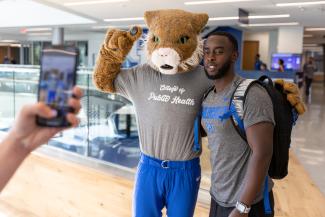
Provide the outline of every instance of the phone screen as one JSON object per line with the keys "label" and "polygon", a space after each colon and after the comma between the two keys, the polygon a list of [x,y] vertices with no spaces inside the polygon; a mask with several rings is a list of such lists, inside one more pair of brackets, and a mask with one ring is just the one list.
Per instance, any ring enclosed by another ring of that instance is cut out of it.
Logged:
{"label": "phone screen", "polygon": [[77,59],[78,54],[75,49],[70,48],[60,49],[53,48],[49,49],[45,49],[42,51],[41,64],[41,68],[39,88],[38,100],[45,103],[58,112],[58,116],[56,118],[48,120],[38,118],[38,122],[40,125],[51,126],[67,126],[64,116],[69,112],[68,100],[72,94],[72,89],[75,84],[76,77],[76,73]]}

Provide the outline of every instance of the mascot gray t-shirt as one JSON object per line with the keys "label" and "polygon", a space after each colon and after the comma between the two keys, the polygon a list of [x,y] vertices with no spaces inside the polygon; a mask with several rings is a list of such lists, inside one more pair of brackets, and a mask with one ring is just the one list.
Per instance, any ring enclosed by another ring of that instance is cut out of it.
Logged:
{"label": "mascot gray t-shirt", "polygon": [[205,74],[202,66],[198,66],[191,71],[184,73],[179,73],[172,75],[163,74],[155,70],[147,64],[126,70],[121,70],[114,83],[117,93],[125,97],[131,101],[136,109],[141,151],[146,155],[163,160],[189,160],[199,156],[201,152],[193,152],[194,138],[194,121],[201,107],[202,99],[204,93],[211,84]]}

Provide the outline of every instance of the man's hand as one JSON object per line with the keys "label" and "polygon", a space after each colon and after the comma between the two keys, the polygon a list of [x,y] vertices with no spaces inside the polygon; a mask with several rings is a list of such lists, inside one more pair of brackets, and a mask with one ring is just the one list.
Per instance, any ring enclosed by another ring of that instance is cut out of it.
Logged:
{"label": "man's hand", "polygon": [[239,212],[235,207],[231,213],[230,213],[229,217],[248,217],[248,214],[243,214],[239,213]]}
{"label": "man's hand", "polygon": [[[67,128],[57,128],[41,127],[36,124],[36,117],[37,115],[44,118],[52,118],[56,116],[56,111],[52,109],[43,103],[39,102],[39,103],[24,106],[17,117],[16,121],[9,133],[7,137],[10,140],[16,145],[20,145],[22,149],[28,153],[30,152],[39,146],[46,143],[47,141],[57,133]],[[76,87],[73,90],[73,94],[75,97],[69,99],[68,104],[74,109],[75,113],[69,113],[66,117],[68,121],[72,126],[70,127],[76,127],[79,123],[77,115],[81,108],[80,98],[82,97],[82,92],[80,88]]]}

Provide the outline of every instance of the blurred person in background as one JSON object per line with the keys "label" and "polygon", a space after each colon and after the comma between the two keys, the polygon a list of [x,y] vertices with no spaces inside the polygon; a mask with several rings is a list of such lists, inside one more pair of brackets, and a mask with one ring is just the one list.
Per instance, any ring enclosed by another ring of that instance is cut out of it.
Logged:
{"label": "blurred person in background", "polygon": [[4,56],[3,63],[4,64],[10,64],[10,58],[9,60],[8,56]]}
{"label": "blurred person in background", "polygon": [[318,71],[317,70],[317,68],[315,64],[314,59],[313,57],[309,57],[308,61],[304,64],[303,68],[303,72],[305,83],[306,86],[304,87],[306,88],[305,91],[306,96],[309,96],[310,92],[311,85],[313,80],[314,72]]}
{"label": "blurred person in background", "polygon": [[279,65],[278,72],[284,72],[285,71],[284,60],[283,59],[279,59],[278,62]]}
{"label": "blurred person in background", "polygon": [[258,54],[256,54],[255,59],[255,65],[254,63],[255,70],[261,70],[261,67],[263,63],[260,59],[260,55]]}

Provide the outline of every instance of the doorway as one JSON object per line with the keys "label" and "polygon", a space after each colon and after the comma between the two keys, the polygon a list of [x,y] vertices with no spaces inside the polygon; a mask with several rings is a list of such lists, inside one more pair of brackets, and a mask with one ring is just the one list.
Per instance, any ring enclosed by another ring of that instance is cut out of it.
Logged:
{"label": "doorway", "polygon": [[255,58],[256,56],[259,52],[259,41],[244,41],[243,58],[243,70],[255,70]]}

